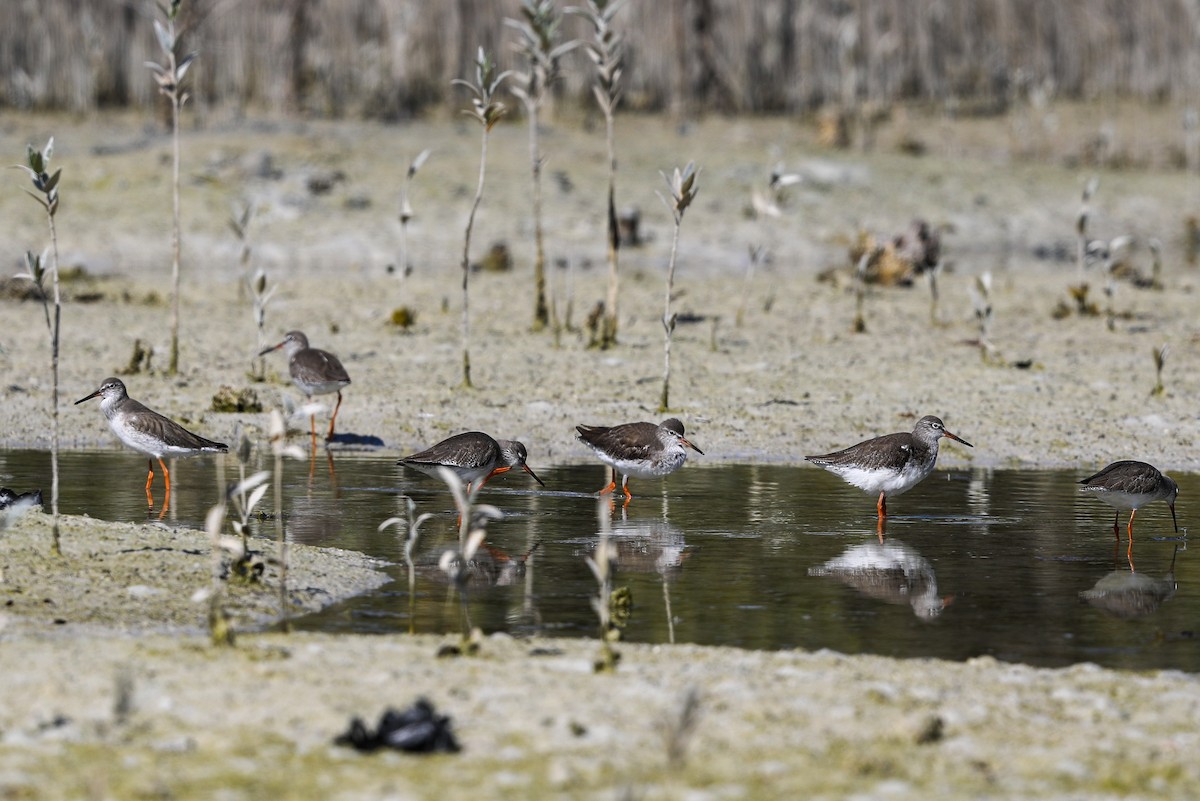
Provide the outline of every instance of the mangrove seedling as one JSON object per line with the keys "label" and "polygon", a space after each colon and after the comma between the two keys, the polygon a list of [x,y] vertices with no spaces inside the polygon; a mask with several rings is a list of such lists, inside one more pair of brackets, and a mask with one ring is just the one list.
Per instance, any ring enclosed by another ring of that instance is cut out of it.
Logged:
{"label": "mangrove seedling", "polygon": [[1161,396],[1165,393],[1165,389],[1163,381],[1163,371],[1167,355],[1169,351],[1169,344],[1164,344],[1152,349],[1152,353],[1155,367],[1156,381],[1154,386],[1151,392],[1151,396]]}
{"label": "mangrove seedling", "polygon": [[1148,246],[1152,255],[1152,269],[1150,283],[1150,288],[1156,290],[1160,291],[1164,289],[1164,284],[1162,280],[1162,244],[1160,240],[1156,238],[1152,238],[1148,240]]}
{"label": "mangrove seedling", "polygon": [[[52,136],[43,149],[39,150],[27,144],[26,164],[14,165],[28,174],[36,191],[24,190],[42,206],[46,214],[51,246],[39,256],[26,252],[24,278],[31,280],[38,289],[41,299],[51,346],[51,417],[52,421],[51,466],[52,554],[61,555],[59,519],[59,471],[58,454],[60,437],[58,408],[61,305],[59,258],[57,241],[56,214],[59,207],[59,184],[62,168],[49,173],[54,141]],[[45,279],[48,273],[51,279],[53,294],[53,320],[45,287]]]}
{"label": "mangrove seedling", "polygon": [[226,496],[226,504],[232,504],[235,516],[231,523],[231,527],[240,540],[240,555],[234,561],[230,572],[249,581],[258,581],[263,571],[263,562],[254,559],[250,549],[249,540],[250,521],[254,514],[254,510],[269,488],[268,482],[271,477],[270,471],[259,471],[248,477],[245,475],[249,452],[251,448],[249,439],[243,432],[239,439],[237,450],[239,465],[239,481],[228,489]]}
{"label": "mangrove seedling", "polygon": [[1080,208],[1076,218],[1077,247],[1076,252],[1077,274],[1076,284],[1068,287],[1068,293],[1075,302],[1077,310],[1080,314],[1094,313],[1094,305],[1089,305],[1087,300],[1088,290],[1085,274],[1089,262],[1088,255],[1088,229],[1091,212],[1090,203],[1099,186],[1099,177],[1092,176],[1087,181],[1082,192]]}
{"label": "mangrove seedling", "polygon": [[549,86],[559,75],[561,57],[578,45],[578,41],[558,42],[561,17],[553,0],[521,0],[521,19],[506,18],[504,23],[518,31],[517,49],[526,58],[527,70],[514,73],[515,85],[508,90],[521,101],[528,118],[530,159],[532,179],[532,207],[535,251],[534,270],[534,310],[532,330],[541,331],[549,324],[550,314],[547,302],[541,180],[543,161],[540,149],[539,130],[539,115]]}
{"label": "mangrove seedling", "polygon": [[410,202],[412,182],[418,171],[428,158],[432,151],[428,148],[421,151],[410,163],[406,173],[401,195],[399,219],[401,227],[401,235],[399,261],[397,268],[400,277],[401,293],[401,305],[394,310],[392,316],[393,323],[406,330],[415,318],[415,312],[405,304],[406,300],[404,290],[408,276],[412,270],[408,254],[408,224],[416,215]]}
{"label": "mangrove seedling", "polygon": [[990,296],[992,285],[992,277],[989,270],[976,277],[970,292],[974,315],[978,324],[978,345],[980,349],[980,357],[986,363],[992,362],[995,357],[995,348],[990,339],[990,331],[993,318],[993,308]]}
{"label": "mangrove seedling", "polygon": [[424,513],[418,516],[415,514],[416,506],[412,498],[405,496],[401,496],[401,500],[406,504],[406,515],[402,517],[393,517],[386,520],[377,527],[380,532],[393,525],[404,532],[404,557],[407,568],[409,608],[409,635],[415,634],[415,564],[413,556],[420,534],[419,529],[424,522],[435,515],[428,513]]}
{"label": "mangrove seedling", "polygon": [[488,54],[480,46],[475,63],[475,83],[462,79],[453,79],[452,84],[466,87],[472,94],[472,108],[463,111],[481,124],[481,149],[479,175],[476,191],[465,228],[463,253],[461,263],[463,296],[462,311],[462,346],[463,388],[472,388],[469,349],[469,308],[470,242],[475,216],[481,201],[485,181],[488,143],[490,131],[506,112],[504,104],[495,98],[502,82],[508,77],[509,72],[498,72],[495,64]]}
{"label": "mangrove seedling", "polygon": [[473,505],[474,497],[481,485],[476,487],[469,494],[459,477],[446,467],[438,467],[438,475],[447,485],[453,496],[459,516],[459,537],[457,547],[444,551],[439,561],[439,568],[450,578],[457,590],[460,602],[461,637],[459,653],[472,654],[477,652],[481,635],[471,623],[468,593],[469,580],[474,563],[474,557],[486,537],[486,526],[489,520],[502,518],[503,514],[497,507],[486,505]]}
{"label": "mangrove seedling", "polygon": [[674,223],[665,294],[664,311],[662,322],[664,329],[664,379],[658,412],[666,412],[669,408],[669,387],[671,363],[670,359],[672,339],[678,316],[672,313],[671,308],[679,236],[682,220],[686,210],[698,193],[696,182],[699,172],[694,163],[690,161],[682,172],[676,167],[671,176],[661,173],[669,188],[670,200],[659,192],[660,199],[672,214]]}
{"label": "mangrove seedling", "polygon": [[593,93],[605,118],[608,168],[607,218],[609,281],[598,345],[602,350],[617,344],[618,314],[618,258],[620,235],[615,202],[615,186],[616,164],[614,125],[615,111],[621,96],[620,81],[624,56],[623,39],[612,27],[613,18],[624,5],[623,0],[587,0],[586,7],[570,7],[565,11],[585,18],[593,27],[594,39],[583,44],[596,70],[597,82],[593,88]]}
{"label": "mangrove seedling", "polygon": [[210,639],[213,645],[221,647],[233,646],[235,642],[235,633],[230,616],[224,607],[224,583],[222,579],[223,551],[240,547],[239,541],[223,537],[221,531],[223,526],[226,510],[225,503],[219,503],[210,508],[206,516],[205,529],[210,539],[212,558],[210,585],[206,590],[202,590],[193,595],[194,601],[208,601],[207,617]]}
{"label": "mangrove seedling", "polygon": [[171,112],[172,144],[172,300],[170,357],[168,371],[171,376],[179,372],[179,332],[181,232],[180,185],[180,111],[190,96],[180,88],[185,75],[198,54],[194,52],[180,58],[177,53],[179,42],[175,26],[180,4],[179,0],[175,0],[169,9],[160,4],[159,8],[166,18],[166,25],[156,19],[154,25],[157,41],[163,53],[163,63],[147,61],[146,65],[153,73],[160,92],[169,100]]}
{"label": "mangrove seedling", "polygon": [[859,257],[855,266],[854,277],[855,309],[855,316],[852,329],[855,333],[865,333],[867,329],[865,318],[865,298],[869,272],[884,252],[884,248],[876,245],[865,250]]}
{"label": "mangrove seedling", "polygon": [[240,211],[236,211],[229,217],[228,224],[240,244],[239,263],[244,270],[248,269],[252,255],[252,246],[249,236],[249,226],[253,216],[254,208],[252,204],[247,203],[242,206]]}
{"label": "mangrove seedling", "polygon": [[1081,205],[1076,221],[1077,245],[1077,283],[1081,285],[1085,284],[1085,271],[1087,264],[1087,251],[1088,241],[1087,237],[1090,212],[1090,201],[1099,187],[1099,179],[1095,175],[1088,179],[1082,192]]}
{"label": "mangrove seedling", "polygon": [[253,274],[247,278],[247,288],[251,296],[254,321],[256,326],[258,345],[255,352],[261,355],[256,356],[257,371],[251,377],[259,381],[265,381],[265,356],[261,353],[268,347],[265,332],[265,316],[268,304],[275,293],[277,286],[268,286],[267,273],[260,267]]}
{"label": "mangrove seedling", "polygon": [[281,628],[285,631],[290,630],[289,610],[287,597],[288,551],[284,523],[282,503],[282,484],[283,462],[285,457],[301,460],[307,458],[304,450],[297,446],[286,444],[286,426],[283,412],[277,408],[270,412],[268,427],[268,438],[274,461],[274,511],[277,546],[277,556],[280,571],[279,594]]}

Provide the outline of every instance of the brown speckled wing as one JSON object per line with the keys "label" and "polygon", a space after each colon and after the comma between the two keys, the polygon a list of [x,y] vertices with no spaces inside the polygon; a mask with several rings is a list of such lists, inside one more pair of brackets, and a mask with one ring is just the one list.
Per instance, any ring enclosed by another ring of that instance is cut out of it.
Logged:
{"label": "brown speckled wing", "polygon": [[1157,469],[1143,462],[1127,460],[1112,463],[1099,472],[1078,482],[1086,486],[1101,488],[1112,491],[1134,494],[1154,493],[1158,487],[1161,474]]}
{"label": "brown speckled wing", "polygon": [[809,461],[822,466],[853,466],[868,470],[887,469],[900,471],[914,456],[914,443],[911,433],[900,432],[871,439],[837,452],[824,455],[804,457]]}
{"label": "brown speckled wing", "polygon": [[493,438],[481,432],[466,432],[448,438],[423,451],[401,459],[402,463],[419,465],[452,465],[465,468],[480,468],[492,463],[499,457],[499,446]]}
{"label": "brown speckled wing", "polygon": [[638,422],[609,427],[580,425],[576,427],[581,440],[613,457],[628,460],[648,459],[661,448],[658,436],[658,425],[650,422]]}
{"label": "brown speckled wing", "polygon": [[289,370],[292,378],[311,384],[330,382],[340,382],[351,383],[348,374],[338,358],[334,355],[320,349],[311,348],[298,352],[289,364]]}
{"label": "brown speckled wing", "polygon": [[156,439],[172,446],[198,450],[206,450],[227,451],[227,445],[207,439],[187,430],[174,421],[146,407],[136,400],[126,399],[121,408],[121,412],[131,426],[152,436]]}

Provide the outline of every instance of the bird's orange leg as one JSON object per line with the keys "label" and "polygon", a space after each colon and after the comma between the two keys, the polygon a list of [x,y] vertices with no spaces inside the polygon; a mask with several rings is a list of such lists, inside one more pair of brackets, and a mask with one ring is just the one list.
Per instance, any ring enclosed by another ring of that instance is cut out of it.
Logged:
{"label": "bird's orange leg", "polygon": [[1127,531],[1130,543],[1130,547],[1132,547],[1132,537],[1134,517],[1136,516],[1137,509],[1133,509],[1130,518],[1128,522]]}
{"label": "bird's orange leg", "polygon": [[[483,487],[491,477],[507,472],[511,470],[511,466],[502,466],[494,469],[490,473],[483,477],[478,485],[475,489],[476,492],[482,489]],[[468,494],[471,494],[471,487],[468,485]]]}
{"label": "bird's orange leg", "polygon": [[317,445],[315,423],[315,415],[310,415],[310,425],[312,449],[314,455],[317,449]]}
{"label": "bird's orange leg", "polygon": [[607,486],[598,492],[598,495],[605,495],[612,492],[616,487],[615,477]]}
{"label": "bird's orange leg", "polygon": [[877,512],[878,516],[881,520],[887,516],[886,497],[886,493],[881,492],[877,501]]}
{"label": "bird's orange leg", "polygon": [[883,515],[877,518],[877,537],[880,544],[884,543],[886,524],[886,519]]}
{"label": "bird's orange leg", "polygon": [[1119,542],[1119,510],[1114,515],[1114,519],[1113,528],[1114,536]]}
{"label": "bird's orange leg", "polygon": [[164,518],[170,504],[171,486],[169,471],[163,460],[159,457],[158,462],[163,472],[165,484],[165,492],[163,505],[159,517],[160,520]]}
{"label": "bird's orange leg", "polygon": [[334,436],[336,418],[342,402],[342,394],[339,390],[337,396],[337,400],[326,439],[327,442],[333,440]]}
{"label": "bird's orange leg", "polygon": [[149,507],[153,507],[153,502],[151,490],[153,478],[154,478],[153,463],[153,459],[148,459],[148,477],[145,485],[145,489],[148,505]]}
{"label": "bird's orange leg", "polygon": [[623,476],[621,487],[625,497],[624,506],[628,506],[632,498],[632,496],[628,488],[628,475]]}

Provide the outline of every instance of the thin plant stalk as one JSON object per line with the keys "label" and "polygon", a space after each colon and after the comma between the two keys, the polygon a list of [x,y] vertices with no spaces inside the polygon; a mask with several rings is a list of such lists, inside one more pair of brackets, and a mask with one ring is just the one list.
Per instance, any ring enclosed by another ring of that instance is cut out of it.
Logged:
{"label": "thin plant stalk", "polygon": [[568,8],[567,12],[584,17],[594,28],[594,39],[584,45],[596,69],[597,81],[593,93],[605,117],[605,125],[608,166],[607,219],[609,279],[607,296],[598,344],[602,350],[617,345],[619,277],[618,262],[620,239],[615,202],[616,155],[615,148],[615,111],[621,95],[620,84],[623,56],[622,37],[613,30],[611,24],[615,15],[624,4],[621,0],[588,0],[585,8]]}
{"label": "thin plant stalk", "polygon": [[165,26],[159,20],[154,21],[155,33],[164,56],[164,63],[146,62],[146,66],[152,70],[160,92],[170,101],[172,133],[172,291],[171,348],[168,372],[172,375],[177,374],[179,369],[180,273],[181,249],[180,148],[180,112],[189,97],[188,93],[181,91],[180,85],[187,71],[197,54],[191,53],[181,59],[177,58],[176,50],[178,42],[175,27],[175,20],[179,11],[180,2],[176,0],[169,9],[161,8],[168,19]]}
{"label": "thin plant stalk", "polygon": [[[178,372],[179,364],[180,276],[181,247],[181,232],[180,163],[179,111],[180,104],[177,93],[172,96],[172,188],[173,207],[172,224],[172,293],[171,346],[168,373],[175,376]],[[172,52],[170,59],[173,69],[174,65],[174,55]]]}
{"label": "thin plant stalk", "polygon": [[59,274],[59,259],[56,228],[53,212],[47,216],[51,243],[52,281],[54,300],[54,322],[51,334],[52,348],[52,392],[51,396],[52,414],[52,480],[51,484],[52,512],[52,550],[57,555],[61,555],[59,519],[59,489],[60,481],[58,457],[60,447],[59,390],[59,372],[61,317],[61,300]]}
{"label": "thin plant stalk", "polygon": [[677,320],[677,315],[672,313],[671,307],[679,237],[684,212],[694,199],[698,191],[695,182],[699,172],[692,161],[681,172],[677,167],[671,176],[663,174],[671,193],[671,200],[660,194],[660,198],[672,213],[674,221],[673,234],[665,292],[664,311],[662,321],[664,328],[664,379],[658,412],[664,412],[669,409],[669,386],[671,367],[671,347],[673,335]]}
{"label": "thin plant stalk", "polygon": [[542,184],[541,180],[542,162],[538,137],[538,108],[534,104],[529,116],[531,172],[532,186],[532,205],[534,220],[535,253],[534,272],[535,298],[534,309],[533,330],[541,331],[549,324],[549,311],[547,301],[545,269],[545,251],[542,206]]}
{"label": "thin plant stalk", "polygon": [[469,306],[470,242],[475,217],[482,198],[485,180],[489,134],[491,129],[506,112],[504,105],[493,98],[509,72],[497,73],[495,64],[480,46],[476,61],[476,83],[457,78],[451,83],[467,87],[473,94],[473,109],[464,111],[481,123],[481,151],[478,184],[466,225],[461,263],[463,296],[462,311],[462,344],[463,388],[472,388],[469,347]]}
{"label": "thin plant stalk", "polygon": [[288,546],[283,516],[282,497],[282,484],[283,460],[286,455],[301,460],[306,458],[304,451],[298,446],[286,444],[286,427],[283,414],[279,409],[273,409],[270,415],[268,432],[270,445],[274,458],[274,513],[280,577],[279,584],[279,595],[281,630],[287,632],[291,629],[287,593],[288,565]]}
{"label": "thin plant stalk", "polygon": [[865,318],[866,275],[869,269],[882,252],[881,248],[876,247],[865,251],[856,264],[854,275],[855,305],[855,316],[852,330],[856,333],[864,333],[867,329]]}
{"label": "thin plant stalk", "polygon": [[[410,200],[412,182],[417,172],[431,154],[431,149],[425,149],[420,152],[409,165],[403,186],[399,219],[401,224],[401,244],[398,270],[402,289],[406,286],[409,269],[408,224],[416,216]],[[401,305],[405,300],[402,291]]]}
{"label": "thin plant stalk", "polygon": [[671,312],[671,299],[673,292],[674,276],[680,227],[678,220],[673,229],[673,234],[666,286],[664,305],[664,314],[662,320],[664,331],[664,368],[663,383],[658,410],[661,414],[669,409],[669,387],[671,367],[671,346],[678,315]]}
{"label": "thin plant stalk", "polygon": [[1076,220],[1077,244],[1077,277],[1079,292],[1086,294],[1085,270],[1087,262],[1088,232],[1088,226],[1090,215],[1090,201],[1099,187],[1099,179],[1093,176],[1087,182],[1082,193],[1080,210]]}
{"label": "thin plant stalk", "polygon": [[59,275],[59,258],[55,217],[59,206],[58,186],[62,170],[57,170],[51,175],[48,171],[53,152],[54,141],[52,136],[41,151],[27,145],[26,164],[17,166],[29,175],[37,193],[25,189],[45,209],[51,243],[48,269],[52,279],[54,311],[52,323],[43,281],[47,270],[46,259],[26,252],[27,277],[35,283],[41,296],[51,345],[51,366],[52,378],[51,409],[52,423],[51,462],[52,554],[61,556],[59,516],[59,469],[58,456],[60,440],[59,408],[59,366],[61,319],[61,299]]}
{"label": "thin plant stalk", "polygon": [[560,57],[579,44],[575,40],[562,45],[556,44],[561,20],[553,0],[523,0],[520,11],[523,19],[506,19],[505,23],[516,30],[521,38],[516,47],[528,60],[528,71],[514,75],[519,85],[509,89],[524,105],[528,118],[535,251],[534,274],[534,310],[532,330],[541,331],[549,325],[551,316],[547,302],[542,189],[541,175],[544,161],[541,154],[539,133],[540,113],[548,86],[558,77]]}
{"label": "thin plant stalk", "polygon": [[469,215],[464,238],[464,246],[461,264],[462,280],[462,313],[461,326],[463,347],[462,356],[463,380],[462,384],[464,388],[472,388],[471,370],[469,348],[469,277],[470,273],[469,252],[471,234],[477,209],[481,201],[485,181],[488,138],[488,133],[486,127],[481,137],[481,149],[479,175],[476,191]]}
{"label": "thin plant stalk", "polygon": [[603,323],[601,338],[601,348],[607,348],[617,344],[619,283],[619,256],[620,238],[615,203],[615,189],[616,161],[614,131],[614,114],[609,108],[605,111],[606,123],[606,136],[608,159],[608,181],[607,204],[609,278],[606,302],[606,311]]}
{"label": "thin plant stalk", "polygon": [[1165,388],[1163,380],[1163,370],[1165,365],[1165,361],[1169,351],[1169,344],[1164,344],[1152,349],[1156,375],[1156,382],[1151,392],[1151,396],[1162,396],[1165,392]]}
{"label": "thin plant stalk", "polygon": [[207,617],[211,642],[217,646],[231,646],[235,644],[235,633],[223,605],[224,595],[224,583],[222,579],[222,563],[221,530],[224,520],[226,508],[222,502],[211,507],[206,517],[206,530],[209,534],[212,554],[210,577],[210,587],[207,593],[208,609]]}
{"label": "thin plant stalk", "polygon": [[[268,304],[276,290],[276,286],[269,287],[266,272],[260,268],[255,272],[254,276],[247,281],[252,297],[254,321],[256,325],[258,346],[256,352],[261,354],[266,348],[265,317]],[[265,380],[265,357],[261,356],[256,357],[257,371],[252,376],[258,380]]]}

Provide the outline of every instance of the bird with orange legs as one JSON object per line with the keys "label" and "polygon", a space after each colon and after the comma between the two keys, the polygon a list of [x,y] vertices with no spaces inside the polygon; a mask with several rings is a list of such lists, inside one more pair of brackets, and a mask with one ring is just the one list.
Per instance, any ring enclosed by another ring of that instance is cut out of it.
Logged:
{"label": "bird with orange legs", "polygon": [[581,425],[576,426],[579,440],[591,448],[599,460],[614,470],[611,482],[598,493],[604,495],[616,490],[616,473],[622,474],[621,486],[627,506],[632,497],[627,485],[630,476],[641,478],[661,477],[671,474],[686,462],[688,448],[702,455],[703,451],[688,440],[682,422],[676,418],[669,418],[661,423],[643,422],[628,423],[610,427]]}
{"label": "bird with orange legs", "polygon": [[171,484],[169,471],[163,460],[163,456],[191,456],[204,453],[225,452],[229,449],[226,444],[207,439],[185,429],[179,424],[129,397],[125,386],[119,378],[111,377],[104,380],[94,392],[74,403],[78,405],[97,397],[101,398],[100,407],[115,435],[127,446],[148,456],[148,475],[145,487],[148,505],[153,508],[151,489],[154,476],[154,460],[157,460],[163,473],[165,485],[164,514],[170,501]]}
{"label": "bird with orange legs", "polygon": [[877,494],[877,532],[881,539],[887,514],[887,498],[907,491],[928,477],[934,469],[938,454],[938,441],[945,436],[969,447],[973,446],[958,436],[946,430],[942,420],[932,415],[919,419],[912,432],[900,432],[872,438],[842,450],[822,455],[805,456],[805,459],[837,475],[850,484],[872,495]]}
{"label": "bird with orange legs", "polygon": [[519,468],[528,474],[541,485],[545,486],[543,482],[527,464],[527,450],[521,442],[509,440],[497,440],[482,432],[473,431],[454,435],[420,452],[401,458],[397,463],[436,477],[440,468],[447,468],[457,475],[466,487],[468,494],[480,490],[491,477]]}
{"label": "bird with orange legs", "polygon": [[[342,400],[342,389],[351,383],[351,378],[336,355],[320,349],[311,347],[305,334],[296,329],[287,333],[281,342],[260,352],[259,357],[280,349],[285,349],[288,358],[289,372],[293,382],[309,400],[315,395],[337,393],[337,399],[326,438],[326,443],[334,439],[336,419]],[[314,413],[310,418],[313,451],[317,445]]]}
{"label": "bird with orange legs", "polygon": [[1119,539],[1119,515],[1121,510],[1131,510],[1127,531],[1131,551],[1134,516],[1142,506],[1161,500],[1167,502],[1171,512],[1174,528],[1178,533],[1178,527],[1175,512],[1175,502],[1179,489],[1175,481],[1147,463],[1133,460],[1122,460],[1110,464],[1099,472],[1080,481],[1082,492],[1089,493],[1116,509],[1113,526],[1114,535]]}

